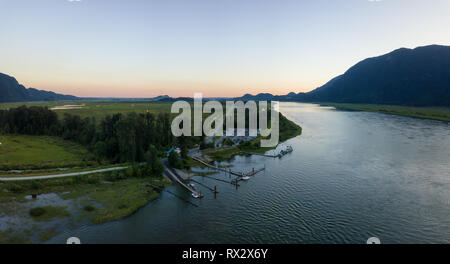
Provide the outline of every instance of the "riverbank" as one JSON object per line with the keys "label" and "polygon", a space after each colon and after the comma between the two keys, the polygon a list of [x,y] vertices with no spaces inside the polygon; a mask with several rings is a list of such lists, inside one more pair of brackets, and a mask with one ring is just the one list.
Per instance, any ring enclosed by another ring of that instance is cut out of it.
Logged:
{"label": "riverbank", "polygon": [[406,116],[418,118],[432,119],[437,120],[450,122],[450,107],[412,107],[404,106],[382,105],[360,104],[351,104],[329,103],[320,103],[320,105],[325,106],[330,106],[334,107],[338,109],[347,110],[363,111],[376,112],[388,114]]}

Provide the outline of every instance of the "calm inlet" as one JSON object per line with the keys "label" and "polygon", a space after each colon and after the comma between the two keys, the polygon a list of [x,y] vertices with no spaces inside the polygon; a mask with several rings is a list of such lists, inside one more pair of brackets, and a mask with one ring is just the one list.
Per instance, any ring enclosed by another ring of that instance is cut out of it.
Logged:
{"label": "calm inlet", "polygon": [[[265,166],[266,170],[241,185],[237,190],[232,185],[196,176],[195,180],[212,187],[216,185],[219,192],[216,198],[210,191],[196,184],[205,196],[202,200],[193,199],[184,189],[175,185],[167,189],[197,203],[200,207],[195,207],[167,193],[163,193],[160,198],[150,203],[131,216],[121,220],[99,225],[88,225],[74,230],[68,229],[52,239],[47,243],[64,243],[68,237],[77,236],[84,243],[365,243],[369,237],[379,237],[382,243],[450,243],[450,124],[445,122],[388,115],[377,113],[340,111],[312,104],[281,103],[281,113],[303,127],[303,135],[283,143],[293,147],[294,151],[280,159],[274,159],[257,156],[247,157],[238,156],[232,162],[233,170],[246,172]],[[218,172],[214,177],[229,180],[229,176]]]}

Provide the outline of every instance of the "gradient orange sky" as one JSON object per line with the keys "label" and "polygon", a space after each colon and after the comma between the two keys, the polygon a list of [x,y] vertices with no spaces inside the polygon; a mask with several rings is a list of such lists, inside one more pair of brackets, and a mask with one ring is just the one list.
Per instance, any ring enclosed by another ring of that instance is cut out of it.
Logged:
{"label": "gradient orange sky", "polygon": [[123,1],[105,0],[72,2],[65,0],[0,0],[2,22],[0,26],[0,72],[13,76],[25,86],[84,97],[152,97],[165,94],[175,97],[182,96],[191,96],[198,91],[209,97],[239,96],[248,93],[267,92],[277,94],[308,91],[322,85],[364,58],[381,55],[401,47],[411,48],[432,44],[450,45],[450,1],[442,0],[429,1],[421,0],[391,0],[371,1],[367,0],[315,1],[281,0],[277,1],[249,0],[210,1],[206,0],[141,0]]}

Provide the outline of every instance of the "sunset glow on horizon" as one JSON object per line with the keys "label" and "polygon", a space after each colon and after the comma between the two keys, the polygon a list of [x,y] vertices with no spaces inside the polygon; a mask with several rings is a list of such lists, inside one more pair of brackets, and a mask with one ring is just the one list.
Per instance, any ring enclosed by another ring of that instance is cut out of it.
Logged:
{"label": "sunset glow on horizon", "polygon": [[83,0],[79,1],[57,0],[0,0],[2,23],[0,27],[0,72],[15,77],[17,81],[27,87],[84,97],[152,97],[166,94],[173,97],[192,96],[196,92],[201,92],[207,97],[229,97],[261,93],[283,94],[305,92],[315,89],[363,59],[381,55],[402,47],[411,48],[433,44],[450,45],[450,2],[445,0],[428,1],[422,0],[388,0],[308,1],[286,0],[281,1],[247,0],[214,1],[202,0],[134,0],[130,1],[110,0]]}

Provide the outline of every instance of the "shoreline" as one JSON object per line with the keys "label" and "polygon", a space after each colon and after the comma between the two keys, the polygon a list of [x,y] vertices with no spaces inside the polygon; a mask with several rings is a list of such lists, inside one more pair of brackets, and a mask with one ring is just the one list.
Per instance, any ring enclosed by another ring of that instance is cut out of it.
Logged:
{"label": "shoreline", "polygon": [[366,104],[359,104],[337,103],[316,103],[322,106],[329,106],[334,107],[337,109],[344,110],[361,111],[382,113],[386,114],[402,116],[425,119],[442,121],[446,122],[450,122],[450,107],[418,107],[404,106],[388,105]]}
{"label": "shoreline", "polygon": [[[6,224],[0,231],[0,243],[43,243],[64,230],[67,226],[78,227],[84,224],[100,224],[123,219],[135,213],[150,202],[160,197],[160,193],[145,186],[149,183],[163,187],[171,185],[169,181],[162,177],[157,178],[149,177],[137,177],[129,176],[124,179],[115,179],[111,176],[120,174],[116,171],[70,178],[59,178],[35,181],[0,182],[1,193],[0,200],[0,218]],[[31,209],[47,207],[54,208],[67,208],[67,212],[62,215],[52,215],[50,211],[43,215],[45,221],[38,220],[31,215]],[[34,193],[38,196],[34,199],[31,194]]]}

